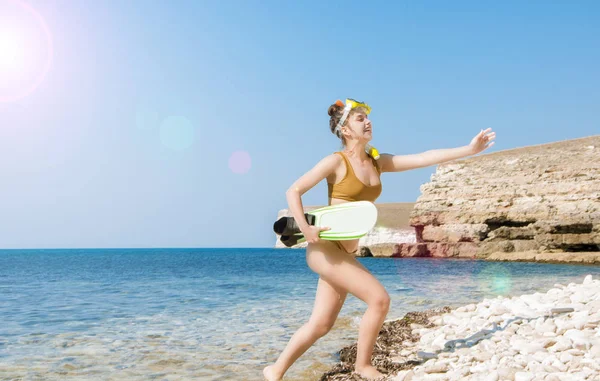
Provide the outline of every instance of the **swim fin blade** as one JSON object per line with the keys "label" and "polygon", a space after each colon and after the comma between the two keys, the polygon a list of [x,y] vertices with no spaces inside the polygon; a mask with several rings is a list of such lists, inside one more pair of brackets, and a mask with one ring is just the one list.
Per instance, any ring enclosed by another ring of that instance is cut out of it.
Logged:
{"label": "swim fin blade", "polygon": [[[273,228],[274,232],[279,235],[284,236],[291,236],[295,234],[301,233],[297,223],[294,217],[282,217],[274,223]],[[315,216],[308,213],[305,213],[304,215],[308,224],[313,226],[315,222]]]}
{"label": "swim fin blade", "polygon": [[[355,202],[347,202],[314,209],[304,215],[308,224],[311,226],[328,227],[328,230],[324,230],[319,233],[319,238],[326,240],[350,240],[359,239],[367,234],[376,225],[378,213],[376,207],[371,201],[357,201]],[[276,234],[280,236],[280,240],[285,246],[290,247],[302,242],[306,242],[306,239],[300,230],[296,221],[293,217],[280,217],[273,225],[273,229]]]}

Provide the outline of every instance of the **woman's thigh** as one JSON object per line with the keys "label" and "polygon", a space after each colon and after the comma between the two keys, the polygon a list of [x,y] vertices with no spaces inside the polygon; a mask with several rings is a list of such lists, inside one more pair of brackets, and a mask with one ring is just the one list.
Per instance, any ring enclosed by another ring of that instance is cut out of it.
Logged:
{"label": "woman's thigh", "polygon": [[387,300],[389,303],[389,296],[381,283],[353,256],[348,254],[331,241],[322,240],[317,243],[307,245],[307,263],[310,268],[322,278],[335,287],[351,294],[368,304],[376,303],[378,304]]}

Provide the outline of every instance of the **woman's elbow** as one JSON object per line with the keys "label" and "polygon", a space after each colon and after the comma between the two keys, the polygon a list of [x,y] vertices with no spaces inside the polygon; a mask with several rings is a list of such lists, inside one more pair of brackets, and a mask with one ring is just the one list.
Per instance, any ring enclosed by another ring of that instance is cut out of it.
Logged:
{"label": "woman's elbow", "polygon": [[299,188],[294,184],[286,191],[286,196],[289,200],[290,197],[298,197],[302,195]]}

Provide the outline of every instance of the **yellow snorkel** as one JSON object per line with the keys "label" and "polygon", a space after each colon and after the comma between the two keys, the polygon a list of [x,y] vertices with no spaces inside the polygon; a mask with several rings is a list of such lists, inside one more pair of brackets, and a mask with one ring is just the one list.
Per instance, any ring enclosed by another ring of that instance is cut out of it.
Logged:
{"label": "yellow snorkel", "polygon": [[[335,103],[344,107],[344,112],[340,120],[334,130],[334,135],[339,130],[345,121],[351,110],[355,108],[360,107],[364,108],[367,115],[371,113],[371,108],[367,103],[357,101],[353,99],[347,98],[345,105],[339,100]],[[378,150],[374,147],[369,144],[367,144],[365,148],[366,153],[377,161],[380,157]]]}
{"label": "yellow snorkel", "polygon": [[378,150],[374,147],[370,146],[372,145],[367,144],[366,146],[366,150],[367,154],[376,160],[378,160],[380,157]]}

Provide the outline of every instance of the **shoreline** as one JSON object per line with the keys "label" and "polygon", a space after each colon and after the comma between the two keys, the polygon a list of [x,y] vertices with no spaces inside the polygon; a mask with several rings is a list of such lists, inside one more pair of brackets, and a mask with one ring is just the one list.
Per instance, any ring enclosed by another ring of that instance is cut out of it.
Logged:
{"label": "shoreline", "polygon": [[494,253],[483,259],[490,261],[507,261],[530,262],[542,263],[565,264],[600,265],[600,252],[520,252],[515,252],[511,253]]}
{"label": "shoreline", "polygon": [[[410,312],[400,319],[386,320],[379,334],[373,354],[373,365],[387,375],[386,380],[398,381],[435,380],[525,380],[529,381],[548,380],[600,380],[600,281],[587,274],[582,283],[556,284],[545,293],[524,294],[520,296],[508,297],[500,296],[453,309],[445,307],[416,312]],[[339,350],[340,362],[322,375],[319,381],[365,380],[352,372],[356,353],[356,343]]]}
{"label": "shoreline", "polygon": [[[444,256],[394,256],[393,251],[396,243],[381,243],[373,245],[365,246],[360,246],[357,258],[389,258],[394,259],[417,258],[479,260],[493,262],[521,262],[538,263],[559,264],[600,265],[600,251],[559,252],[553,251],[542,252],[536,251],[506,252],[495,252],[489,255],[473,256],[462,255]],[[285,248],[275,247],[279,250],[303,250],[306,246]]]}
{"label": "shoreline", "polygon": [[511,253],[498,252],[485,256],[459,256],[437,257],[433,256],[425,257],[394,256],[388,255],[374,255],[368,257],[379,258],[392,258],[396,259],[413,258],[457,259],[478,260],[493,262],[523,262],[536,263],[586,265],[586,266],[595,265],[600,265],[600,252],[548,252],[527,251],[523,252],[509,252]]}

